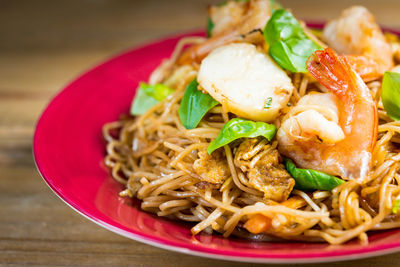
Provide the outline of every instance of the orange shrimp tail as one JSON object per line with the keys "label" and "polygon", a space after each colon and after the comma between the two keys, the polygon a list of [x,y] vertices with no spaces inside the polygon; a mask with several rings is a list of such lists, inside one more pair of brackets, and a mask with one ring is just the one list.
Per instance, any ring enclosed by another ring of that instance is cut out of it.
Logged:
{"label": "orange shrimp tail", "polygon": [[[318,50],[308,59],[307,63],[307,69],[314,78],[340,98],[345,99],[343,98],[353,97],[356,95],[353,88],[357,88],[356,84],[356,79],[355,74],[352,70],[350,65],[344,57],[339,57],[332,48],[327,48],[324,50]],[[351,101],[345,101],[348,102],[353,102]]]}
{"label": "orange shrimp tail", "polygon": [[[369,120],[364,122],[364,126],[370,134],[369,138],[370,144],[367,151],[372,152],[376,142],[378,126],[378,114],[376,105],[372,98],[369,89],[360,77],[352,67],[347,58],[343,56],[338,56],[331,47],[324,50],[317,51],[307,60],[307,69],[313,77],[339,98],[342,102],[342,106],[345,116],[342,121],[342,126],[347,133],[355,131],[350,128],[359,127],[358,122],[354,121],[361,113],[365,114]],[[365,126],[366,122],[369,126]]]}

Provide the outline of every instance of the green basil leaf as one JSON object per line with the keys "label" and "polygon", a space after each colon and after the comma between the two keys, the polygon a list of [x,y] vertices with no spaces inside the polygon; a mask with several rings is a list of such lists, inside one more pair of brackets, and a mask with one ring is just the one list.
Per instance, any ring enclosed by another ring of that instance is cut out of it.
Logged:
{"label": "green basil leaf", "polygon": [[212,141],[208,147],[207,151],[210,154],[215,150],[237,139],[245,137],[250,138],[254,138],[260,136],[265,137],[268,141],[272,140],[276,133],[277,129],[275,125],[262,122],[256,122],[239,118],[234,118],[227,122],[223,127],[215,140]]}
{"label": "green basil leaf", "polygon": [[218,104],[218,101],[214,100],[209,94],[205,94],[198,89],[198,84],[197,79],[194,79],[187,87],[184,94],[183,98],[182,98],[178,112],[180,120],[183,126],[188,129],[192,129],[196,128],[199,123],[206,113],[212,108]]}
{"label": "green basil leaf", "polygon": [[400,209],[400,199],[397,199],[394,204],[392,209],[392,213],[395,214],[397,214],[399,209]]}
{"label": "green basil leaf", "polygon": [[283,9],[279,9],[274,12],[271,18],[266,25],[264,31],[264,36],[265,40],[269,46],[269,55],[283,68],[292,72],[307,72],[306,65],[307,60],[315,51],[323,48],[317,44],[307,36],[299,23],[291,13]]}
{"label": "green basil leaf", "polygon": [[390,72],[385,72],[382,84],[382,91],[381,96],[383,105],[389,117],[396,121],[400,119],[400,73]]}
{"label": "green basil leaf", "polygon": [[135,97],[131,106],[131,115],[141,115],[145,113],[149,109],[155,105],[159,102],[163,100],[174,91],[174,90],[162,84],[149,85],[149,84],[141,82],[138,89]]}
{"label": "green basil leaf", "polygon": [[284,162],[286,169],[289,173],[295,180],[295,188],[301,190],[305,191],[320,190],[329,190],[329,191],[333,189],[339,185],[345,182],[345,181],[336,177],[319,171],[308,169],[301,169],[296,167],[292,160],[285,158]]}
{"label": "green basil leaf", "polygon": [[214,24],[211,18],[212,17],[209,17],[207,23],[206,33],[208,38],[210,38],[212,34],[212,31],[215,25]]}
{"label": "green basil leaf", "polygon": [[174,92],[174,90],[162,84],[160,84],[150,85],[145,83],[141,83],[141,87],[146,93],[148,95],[159,101],[161,101],[165,99],[166,97]]}

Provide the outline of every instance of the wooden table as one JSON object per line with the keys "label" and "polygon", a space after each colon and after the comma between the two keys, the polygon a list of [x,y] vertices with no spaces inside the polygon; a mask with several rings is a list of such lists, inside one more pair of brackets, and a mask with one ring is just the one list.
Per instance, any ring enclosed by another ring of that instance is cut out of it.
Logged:
{"label": "wooden table", "polygon": [[[212,0],[186,1],[182,0],[156,1],[69,0],[65,1],[32,0],[0,0],[0,266],[13,266],[30,265],[39,266],[198,266],[243,266],[247,264],[225,262],[179,254],[156,248],[121,237],[98,226],[79,215],[57,198],[45,184],[36,170],[32,155],[32,137],[37,118],[50,99],[67,83],[85,70],[123,50],[147,41],[170,34],[203,27],[206,21],[205,8]],[[339,0],[333,1],[299,1],[281,0],[283,4],[295,11],[295,16],[322,20],[336,16],[341,9],[356,1]],[[400,0],[368,0],[363,3],[375,12],[380,23],[400,28]],[[386,256],[345,263],[350,266],[400,266],[400,253]],[[339,266],[344,263],[336,263],[323,266]]]}

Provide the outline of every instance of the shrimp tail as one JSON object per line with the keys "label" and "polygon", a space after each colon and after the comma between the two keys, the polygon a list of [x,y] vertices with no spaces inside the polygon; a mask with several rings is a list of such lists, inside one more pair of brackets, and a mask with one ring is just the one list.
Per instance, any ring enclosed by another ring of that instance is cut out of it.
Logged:
{"label": "shrimp tail", "polygon": [[376,143],[378,120],[378,114],[376,105],[370,93],[370,91],[358,73],[354,70],[346,57],[337,55],[332,48],[327,48],[323,50],[316,51],[307,61],[307,69],[311,75],[341,100],[345,116],[342,120],[342,125],[346,133],[349,133],[354,127],[358,127],[356,119],[360,116],[360,112],[371,118],[369,128],[371,132],[370,139],[370,144],[368,151],[372,151]]}
{"label": "shrimp tail", "polygon": [[313,77],[328,89],[334,93],[335,95],[349,103],[353,102],[354,98],[359,92],[354,91],[358,89],[357,83],[359,83],[361,78],[352,69],[346,58],[338,56],[331,48],[327,48],[324,50],[318,50],[307,60],[307,69]]}

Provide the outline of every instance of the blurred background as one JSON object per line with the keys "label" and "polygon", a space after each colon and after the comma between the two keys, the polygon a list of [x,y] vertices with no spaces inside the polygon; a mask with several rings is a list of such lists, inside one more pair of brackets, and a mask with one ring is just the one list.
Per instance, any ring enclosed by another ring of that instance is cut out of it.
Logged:
{"label": "blurred background", "polygon": [[[145,42],[171,34],[204,28],[206,23],[206,7],[211,4],[223,2],[223,0],[77,0],[0,0],[0,96],[0,113],[13,114],[12,122],[0,115],[0,128],[11,123],[15,126],[14,131],[27,131],[31,133],[37,116],[50,97],[69,81],[90,67],[120,52]],[[356,4],[366,5],[375,15],[380,24],[400,29],[400,1],[396,0],[300,0],[280,0],[283,6],[290,8],[298,18],[321,21],[338,16],[343,8]],[[30,109],[16,110],[13,101],[21,101],[14,99],[4,99],[4,94],[32,96],[29,100]]]}
{"label": "blurred background", "polygon": [[[36,120],[53,95],[68,83],[89,68],[115,55],[134,46],[171,34],[205,28],[206,20],[206,6],[224,1],[202,0],[60,0],[0,0],[0,266],[20,266],[24,265],[47,266],[85,265],[90,266],[158,266],[165,265],[186,266],[190,264],[197,266],[215,265],[216,261],[178,254],[155,248],[120,237],[101,228],[77,214],[54,195],[41,180],[33,162],[31,144]],[[369,8],[376,16],[378,22],[383,25],[400,29],[400,0],[367,0],[363,1],[347,0],[280,0],[282,5],[291,9],[296,17],[313,21],[322,21],[338,16],[343,8],[356,4],[361,4]],[[354,262],[350,266],[398,266],[400,253],[389,256]],[[227,262],[217,262],[222,266],[233,266]],[[338,263],[331,266],[342,265]]]}

